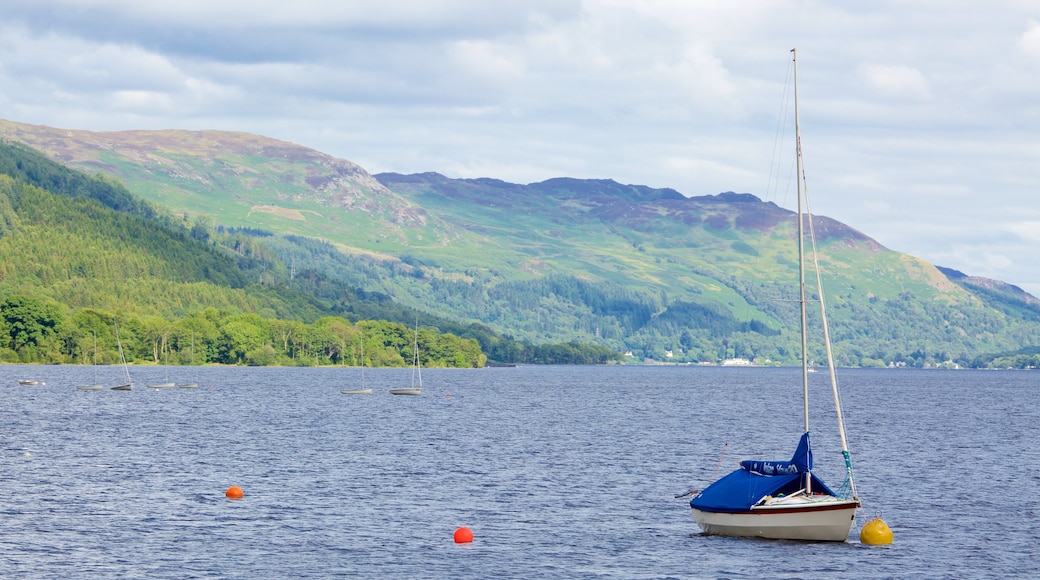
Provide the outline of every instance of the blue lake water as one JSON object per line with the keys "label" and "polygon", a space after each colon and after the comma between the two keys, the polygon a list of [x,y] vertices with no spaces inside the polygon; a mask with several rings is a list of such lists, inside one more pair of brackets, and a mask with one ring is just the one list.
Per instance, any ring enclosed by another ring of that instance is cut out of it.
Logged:
{"label": "blue lake water", "polygon": [[[385,390],[410,383],[408,369],[366,370],[370,396],[341,395],[360,381],[359,369],[172,368],[170,380],[198,379],[199,390],[143,388],[164,375],[162,367],[134,368],[135,391],[77,392],[74,385],[93,383],[91,367],[0,365],[0,577],[286,578],[291,577],[485,578],[500,577],[617,578],[1035,577],[1040,574],[1040,448],[1040,372],[850,370],[840,373],[850,445],[864,510],[846,545],[704,537],[691,519],[688,501],[673,496],[709,482],[721,461],[723,473],[745,458],[789,459],[802,428],[799,372],[793,369],[666,367],[532,367],[425,371],[422,397],[392,397]],[[834,487],[841,483],[842,467],[826,373],[812,374],[814,451],[818,473]],[[859,545],[857,528],[880,511],[896,536],[892,546]],[[473,529],[475,542],[456,545],[451,536],[459,525]],[[121,369],[102,366],[100,381],[116,385]],[[245,499],[229,502],[223,493],[232,484],[244,488]],[[45,381],[47,386],[17,386],[21,377]]]}

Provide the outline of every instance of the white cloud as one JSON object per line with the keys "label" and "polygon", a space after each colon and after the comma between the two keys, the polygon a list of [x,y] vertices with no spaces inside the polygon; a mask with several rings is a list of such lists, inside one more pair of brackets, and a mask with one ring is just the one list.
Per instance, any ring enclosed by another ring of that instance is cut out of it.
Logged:
{"label": "white cloud", "polygon": [[1023,241],[1034,244],[1040,244],[1040,220],[1033,220],[1031,221],[1021,221],[1008,223],[1006,227]]}
{"label": "white cloud", "polygon": [[1027,56],[1033,59],[1040,60],[1040,22],[1035,20],[1031,20],[1026,31],[1020,36],[1018,45],[1020,50]]}
{"label": "white cloud", "polygon": [[483,25],[494,29],[522,27],[539,14],[556,16],[574,13],[578,3],[574,0],[502,0],[492,3],[469,0],[387,0],[377,4],[364,0],[297,0],[290,2],[279,0],[179,0],[175,2],[140,2],[136,0],[35,0],[26,6],[9,6],[8,14],[48,20],[66,26],[78,19],[83,22],[102,17],[116,21],[195,29],[264,28],[320,30],[345,26],[359,28],[393,30],[473,30],[474,25]]}
{"label": "white cloud", "polygon": [[1040,279],[1040,264],[1034,259],[1040,215],[1030,208],[1040,185],[1036,135],[1040,128],[1040,4],[1014,1],[940,3],[725,0],[386,0],[376,3],[357,0],[183,0],[177,3],[130,0],[36,0],[5,3],[0,25],[0,115],[17,121],[96,130],[184,127],[250,131],[307,145],[357,162],[374,171],[436,171],[460,177],[495,177],[524,183],[559,176],[609,178],[700,195],[729,190],[765,195],[790,47],[798,47],[807,166],[816,212],[844,221],[889,247],[974,274],[1014,281]]}
{"label": "white cloud", "polygon": [[920,71],[911,67],[903,65],[887,65],[867,64],[860,67],[860,74],[867,86],[875,93],[881,96],[890,98],[914,100],[925,100],[929,98],[931,91],[928,82]]}

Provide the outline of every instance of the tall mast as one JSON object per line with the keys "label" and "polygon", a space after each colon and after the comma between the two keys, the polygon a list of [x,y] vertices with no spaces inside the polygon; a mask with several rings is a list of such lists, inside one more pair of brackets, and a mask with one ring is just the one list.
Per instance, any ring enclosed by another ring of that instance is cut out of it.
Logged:
{"label": "tall mast", "polygon": [[808,371],[807,340],[807,308],[804,257],[803,182],[803,164],[800,134],[800,125],[798,101],[797,57],[796,49],[792,49],[794,92],[795,135],[796,143],[797,219],[799,282],[801,349],[804,419],[804,431],[809,432]]}
{"label": "tall mast", "polygon": [[[843,458],[846,466],[846,480],[842,487],[848,486],[848,490],[853,498],[857,497],[850,455],[848,447],[828,327],[824,293],[811,217],[803,221],[803,214],[811,213],[805,180],[801,142],[798,103],[797,68],[797,49],[792,49],[797,167],[798,205],[798,233],[802,348],[804,419],[805,431],[809,432],[807,336],[807,302],[805,292],[804,239],[804,221],[808,222],[810,239],[812,240],[812,255],[816,285],[819,296],[820,312],[828,371],[833,394]],[[811,477],[806,474],[806,491],[810,493]]]}
{"label": "tall mast", "polygon": [[[797,211],[798,264],[799,278],[800,329],[801,335],[801,356],[803,399],[804,432],[808,433],[810,429],[809,414],[807,335],[807,309],[804,256],[803,183],[803,164],[800,134],[800,124],[798,100],[797,51],[795,47],[791,50],[793,67],[794,99],[796,154]],[[805,473],[805,489],[807,494],[811,494],[811,473]]]}

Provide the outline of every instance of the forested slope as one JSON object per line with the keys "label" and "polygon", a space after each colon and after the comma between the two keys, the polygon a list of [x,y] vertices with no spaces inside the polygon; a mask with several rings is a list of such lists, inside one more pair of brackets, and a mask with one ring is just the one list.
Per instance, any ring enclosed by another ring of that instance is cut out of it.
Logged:
{"label": "forested slope", "polygon": [[[257,255],[236,254],[194,237],[209,237],[196,228],[180,227],[170,217],[107,178],[70,171],[21,146],[0,143],[0,360],[7,362],[88,362],[93,359],[93,342],[96,335],[101,362],[115,362],[115,328],[131,360],[187,362],[192,355],[197,362],[261,364],[359,364],[361,330],[363,326],[370,366],[402,365],[409,356],[413,337],[409,325],[373,319],[355,324],[333,313],[328,302],[298,289],[254,282],[268,267]],[[482,366],[485,359],[477,342],[424,327],[421,332],[426,366]]]}
{"label": "forested slope", "polygon": [[189,229],[173,227],[154,217],[161,211],[134,197],[108,178],[79,175],[18,146],[0,146],[0,171],[13,165],[30,182],[0,173],[0,222],[3,228],[0,244],[0,292],[40,294],[73,307],[85,307],[182,317],[199,304],[313,320],[322,314],[322,306],[302,295],[287,297],[271,293],[249,279],[262,266],[251,258],[237,257],[191,238]]}

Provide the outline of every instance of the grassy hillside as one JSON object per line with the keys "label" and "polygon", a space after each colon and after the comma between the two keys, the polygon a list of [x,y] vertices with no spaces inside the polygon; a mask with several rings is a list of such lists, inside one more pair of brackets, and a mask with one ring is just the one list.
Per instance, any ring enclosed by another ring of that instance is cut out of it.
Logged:
{"label": "grassy hillside", "polygon": [[330,231],[338,242],[361,248],[373,245],[395,252],[418,241],[452,240],[457,234],[431,218],[418,206],[386,189],[359,166],[298,145],[245,133],[206,131],[131,131],[104,133],[57,129],[0,120],[0,137],[21,142],[48,154],[52,159],[90,174],[101,173],[116,177],[137,195],[187,217],[208,216],[228,227],[246,227],[302,235]]}
{"label": "grassy hillside", "polygon": [[589,345],[565,345],[563,350],[517,344],[480,325],[468,325],[401,306],[384,295],[355,290],[312,270],[289,268],[256,236],[226,230],[211,231],[198,219],[193,225],[134,195],[116,181],[102,175],[89,176],[56,163],[24,145],[0,142],[0,362],[89,362],[96,334],[100,361],[111,363],[116,355],[114,329],[121,326],[123,346],[131,360],[265,364],[358,364],[363,324],[369,365],[405,364],[411,353],[411,325],[421,317],[420,348],[425,366],[483,366],[482,343],[495,357],[510,356],[511,362],[599,363],[614,355],[609,350]]}
{"label": "grassy hillside", "polygon": [[3,225],[0,237],[0,293],[42,295],[73,307],[87,307],[180,317],[204,304],[218,308],[267,313],[273,316],[315,319],[322,313],[320,306],[298,296],[293,301],[251,283],[250,272],[229,255],[191,239],[186,230],[179,231],[137,215],[111,210],[90,197],[73,197],[52,193],[6,175],[0,175],[0,212]]}
{"label": "grassy hillside", "polygon": [[[746,193],[687,198],[673,190],[619,184],[609,180],[556,179],[522,186],[492,179],[458,180],[435,174],[372,176],[354,164],[297,145],[241,133],[172,131],[103,133],[60,130],[0,121],[0,135],[23,141],[72,166],[108,174],[126,182],[130,190],[188,220],[217,225],[300,270],[311,269],[330,282],[392,297],[396,303],[487,326],[491,330],[534,342],[586,341],[659,359],[701,361],[736,356],[792,362],[797,345],[789,330],[796,327],[794,215]],[[885,248],[861,232],[828,218],[814,220],[838,353],[846,364],[927,364],[970,360],[974,353],[1005,351],[1040,342],[1040,315],[1019,296],[976,284],[956,283],[927,262]]]}

